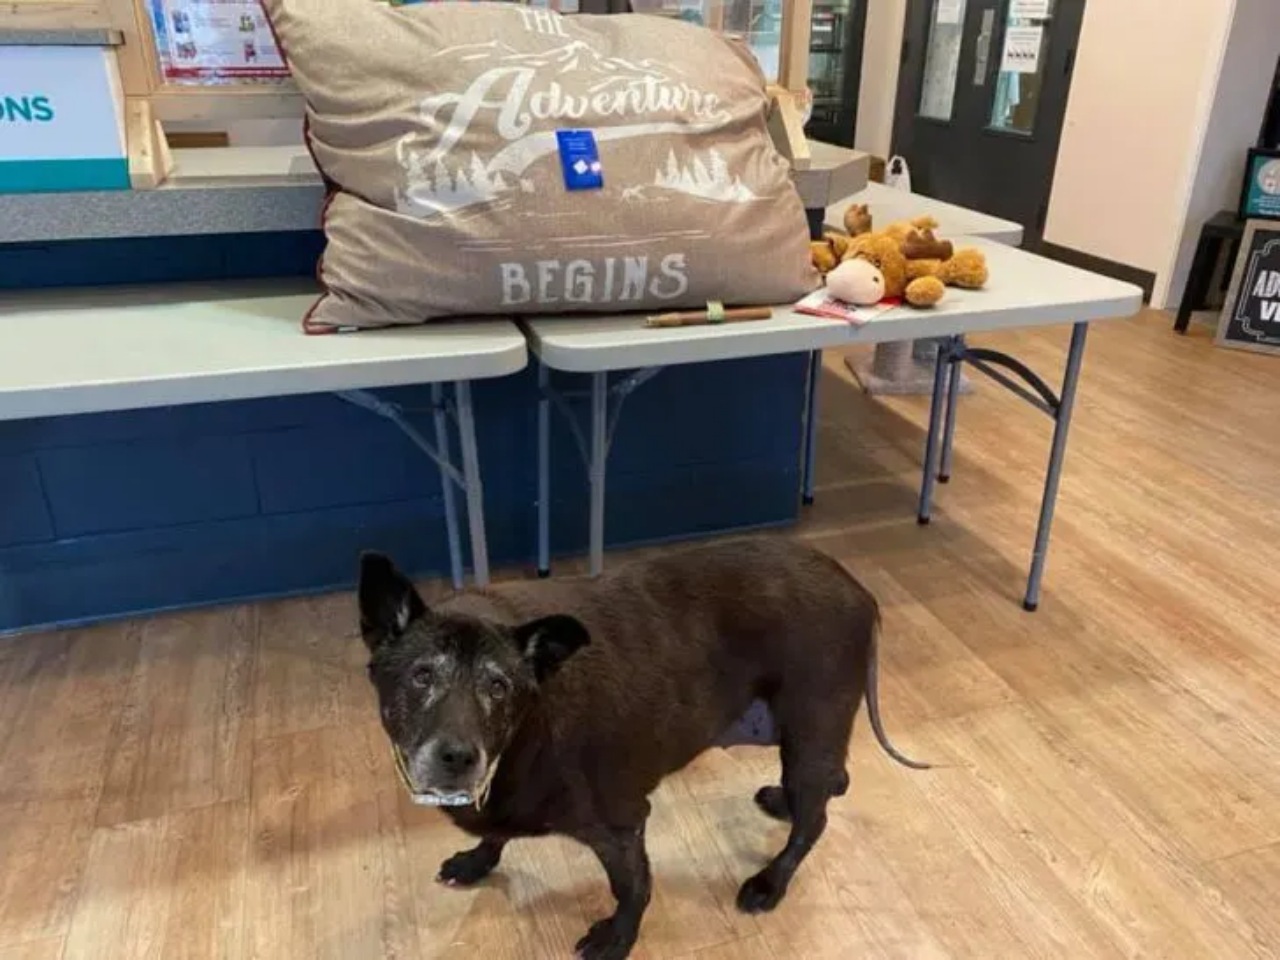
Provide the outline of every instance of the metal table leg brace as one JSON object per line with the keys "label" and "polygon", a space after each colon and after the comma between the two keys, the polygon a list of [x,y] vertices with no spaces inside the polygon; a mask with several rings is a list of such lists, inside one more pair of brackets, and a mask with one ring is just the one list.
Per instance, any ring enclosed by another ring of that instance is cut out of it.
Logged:
{"label": "metal table leg brace", "polygon": [[1035,612],[1039,603],[1045,562],[1088,328],[1087,321],[1074,324],[1060,395],[1056,395],[1042,379],[1018,360],[997,351],[967,347],[962,337],[950,337],[939,350],[935,372],[918,517],[920,524],[928,524],[931,516],[934,481],[948,482],[951,472],[959,376],[962,364],[966,363],[1044,412],[1054,420],[1055,426],[1026,593],[1023,605],[1026,610]]}
{"label": "metal table leg brace", "polygon": [[[336,394],[340,399],[385,418],[394,424],[420,449],[437,464],[440,471],[453,586],[457,589],[464,587],[464,560],[461,547],[455,484],[465,493],[474,579],[477,585],[484,586],[489,582],[489,565],[483,508],[483,490],[479,471],[478,454],[469,382],[461,381],[453,384],[453,399],[445,400],[443,384],[432,384],[432,411],[435,434],[434,443],[426,439],[407,418],[405,408],[380,398],[366,390],[343,391]],[[450,446],[448,422],[451,418],[456,423],[461,449],[462,463],[460,469],[453,461]]]}
{"label": "metal table leg brace", "polygon": [[804,432],[802,470],[802,504],[811,506],[814,501],[817,428],[817,398],[822,370],[822,351],[811,351],[809,355],[804,414]]}
{"label": "metal table leg brace", "polygon": [[[537,563],[539,577],[547,577],[550,572],[550,405],[554,404],[568,422],[588,473],[590,492],[589,555],[591,576],[597,575],[603,571],[605,485],[608,456],[622,407],[627,397],[662,371],[663,366],[638,369],[610,387],[607,372],[591,373],[591,391],[557,391],[551,387],[548,368],[540,363],[539,369],[538,450],[538,542]],[[585,397],[590,399],[590,440],[586,438],[570,401]],[[610,411],[610,397],[616,398]]]}

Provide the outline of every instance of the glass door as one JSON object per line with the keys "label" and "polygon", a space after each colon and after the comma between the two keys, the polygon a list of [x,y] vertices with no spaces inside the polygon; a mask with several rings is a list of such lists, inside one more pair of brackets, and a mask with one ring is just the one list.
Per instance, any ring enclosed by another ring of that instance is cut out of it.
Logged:
{"label": "glass door", "polygon": [[813,96],[811,118],[806,131],[813,139],[844,146],[852,146],[855,133],[867,0],[819,0],[814,4],[810,37],[810,59],[809,86]]}
{"label": "glass door", "polygon": [[917,192],[1022,224],[1025,245],[1034,247],[1042,237],[1085,0],[909,0],[894,126],[894,152],[904,155],[911,167],[913,187]]}
{"label": "glass door", "polygon": [[1034,133],[1041,96],[1045,83],[1045,70],[1049,60],[1050,27],[1055,0],[1013,0],[1006,9],[1000,56],[988,122],[992,130],[1009,134],[1029,136]]}

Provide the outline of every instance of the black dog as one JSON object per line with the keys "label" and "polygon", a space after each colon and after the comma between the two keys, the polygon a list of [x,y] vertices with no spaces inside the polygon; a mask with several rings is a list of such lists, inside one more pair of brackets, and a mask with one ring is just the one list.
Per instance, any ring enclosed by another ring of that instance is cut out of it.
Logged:
{"label": "black dog", "polygon": [[579,956],[592,960],[622,960],[635,944],[652,883],[644,841],[650,794],[664,776],[681,768],[719,739],[756,699],[767,703],[780,735],[783,785],[762,787],[755,800],[768,815],[792,822],[789,839],[780,854],[741,887],[737,905],[746,912],[771,910],[780,902],[796,869],[825,829],[827,800],[848,790],[846,759],[854,718],[865,693],[873,729],[882,747],[901,764],[924,767],[895,751],[882,729],[876,695],[875,636],[880,614],[874,597],[830,557],[794,542],[772,538],[682,550],[590,580],[519,582],[458,594],[430,611],[389,559],[372,553],[362,557],[359,602],[363,639],[371,651],[369,674],[406,783],[419,802],[442,806],[458,826],[481,839],[479,845],[444,862],[439,879],[452,885],[475,884],[495,868],[509,839],[556,833],[587,844],[601,860],[618,903],[616,914],[595,924],[578,945]]}

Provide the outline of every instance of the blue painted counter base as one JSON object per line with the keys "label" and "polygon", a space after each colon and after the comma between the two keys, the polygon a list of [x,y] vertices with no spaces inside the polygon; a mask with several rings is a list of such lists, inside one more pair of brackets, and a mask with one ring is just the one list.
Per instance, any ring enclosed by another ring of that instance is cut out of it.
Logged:
{"label": "blue painted counter base", "polygon": [[[357,551],[372,547],[391,552],[416,574],[446,574],[448,566],[438,472],[392,425],[323,394],[0,424],[0,631],[75,623],[169,609],[325,590],[353,585]],[[631,399],[611,456],[608,531],[611,547],[792,522],[797,514],[806,356],[795,355],[671,369]],[[47,286],[62,283],[224,278],[310,272],[314,263],[315,237],[308,235],[188,238],[175,258],[173,241],[126,241],[127,257],[112,243],[41,245],[39,258],[31,248],[0,248],[0,285]],[[517,376],[474,384],[491,556],[496,564],[533,563],[536,530],[536,378],[531,368]],[[581,554],[587,543],[587,481],[564,423],[555,423],[552,492],[553,550]],[[429,432],[429,387],[384,392],[418,414]],[[255,258],[232,249],[246,242],[255,247]],[[566,387],[586,386],[567,376]]]}

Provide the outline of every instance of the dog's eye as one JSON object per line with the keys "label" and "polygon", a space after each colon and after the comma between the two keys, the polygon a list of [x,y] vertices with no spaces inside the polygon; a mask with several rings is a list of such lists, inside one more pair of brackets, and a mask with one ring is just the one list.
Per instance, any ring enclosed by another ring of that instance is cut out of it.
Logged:
{"label": "dog's eye", "polygon": [[490,699],[495,700],[502,700],[507,696],[509,689],[507,682],[503,678],[493,677],[488,680],[486,684],[486,692]]}
{"label": "dog's eye", "polygon": [[415,688],[424,689],[431,685],[434,678],[434,674],[430,666],[421,665],[414,668],[410,676],[410,682]]}

